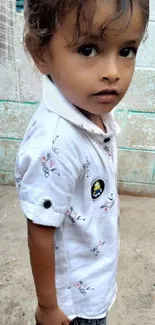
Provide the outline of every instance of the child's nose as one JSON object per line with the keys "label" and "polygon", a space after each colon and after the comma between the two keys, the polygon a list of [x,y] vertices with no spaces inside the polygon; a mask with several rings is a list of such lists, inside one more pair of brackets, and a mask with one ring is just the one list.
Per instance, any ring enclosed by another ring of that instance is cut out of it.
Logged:
{"label": "child's nose", "polygon": [[120,70],[118,64],[117,59],[108,57],[104,64],[103,62],[102,69],[99,71],[102,71],[100,75],[100,80],[102,81],[106,80],[110,82],[110,83],[114,83],[119,81],[120,79]]}

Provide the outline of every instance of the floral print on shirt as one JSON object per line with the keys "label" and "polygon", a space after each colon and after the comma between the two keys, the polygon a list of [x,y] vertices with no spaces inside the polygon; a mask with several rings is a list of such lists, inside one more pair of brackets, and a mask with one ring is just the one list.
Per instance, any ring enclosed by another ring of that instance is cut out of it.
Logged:
{"label": "floral print on shirt", "polygon": [[89,157],[86,157],[86,161],[84,165],[83,163],[83,167],[86,172],[87,179],[89,176],[89,170],[90,172],[89,166],[90,168],[91,163],[88,158]]}
{"label": "floral print on shirt", "polygon": [[109,155],[107,156],[111,156],[111,152],[109,147],[108,146],[104,146],[104,148],[105,152]]}
{"label": "floral print on shirt", "polygon": [[78,222],[76,221],[85,221],[85,219],[83,217],[79,216],[77,212],[75,211],[73,207],[70,207],[70,210],[67,210],[65,213],[65,214],[70,220],[74,225]]}
{"label": "floral print on shirt", "polygon": [[93,291],[95,289],[90,287],[91,286],[87,286],[82,282],[84,281],[79,281],[75,286],[80,292],[81,294],[86,295],[89,291]]}
{"label": "floral print on shirt", "polygon": [[102,241],[100,240],[98,245],[94,248],[89,251],[91,252],[96,256],[98,256],[101,252],[102,247],[105,245],[105,241]]}
{"label": "floral print on shirt", "polygon": [[20,188],[21,187],[21,183],[23,178],[22,176],[18,177],[15,177],[15,181],[17,186]]}
{"label": "floral print on shirt", "polygon": [[107,202],[106,200],[105,203],[99,208],[101,209],[105,209],[103,210],[107,213],[110,212],[110,211],[115,204],[115,201],[113,197],[113,194],[110,194],[112,195],[108,198]]}
{"label": "floral print on shirt", "polygon": [[55,153],[56,154],[58,155],[59,154],[59,150],[56,145],[56,142],[59,137],[58,135],[54,138],[53,142],[52,149]]}
{"label": "floral print on shirt", "polygon": [[40,157],[39,159],[43,169],[44,175],[47,179],[49,177],[51,172],[57,174],[59,177],[60,175],[60,174],[55,166],[55,162],[53,161],[50,153],[48,153],[45,155]]}

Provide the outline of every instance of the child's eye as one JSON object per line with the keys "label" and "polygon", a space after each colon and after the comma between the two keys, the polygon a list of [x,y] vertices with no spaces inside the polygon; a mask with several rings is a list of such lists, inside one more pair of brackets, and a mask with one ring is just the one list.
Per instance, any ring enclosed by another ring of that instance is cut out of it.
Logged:
{"label": "child's eye", "polygon": [[81,46],[78,50],[78,53],[86,57],[87,57],[91,58],[96,56],[98,55],[98,51],[95,45],[91,45],[91,44],[89,45],[85,45]]}
{"label": "child's eye", "polygon": [[136,55],[137,51],[136,48],[127,47],[122,49],[121,48],[120,54],[119,52],[120,56],[121,56],[128,59],[133,59]]}

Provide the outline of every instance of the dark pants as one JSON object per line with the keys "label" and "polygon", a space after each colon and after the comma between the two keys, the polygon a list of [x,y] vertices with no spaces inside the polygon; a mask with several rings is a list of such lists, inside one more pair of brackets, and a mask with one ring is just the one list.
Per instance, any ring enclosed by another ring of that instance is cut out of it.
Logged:
{"label": "dark pants", "polygon": [[[69,324],[72,325],[106,325],[106,318],[102,319],[96,319],[98,320],[94,319],[91,320],[87,319],[80,318],[76,318]],[[36,325],[39,325],[37,322]]]}
{"label": "dark pants", "polygon": [[92,320],[80,318],[75,318],[71,323],[70,325],[106,325],[106,318],[102,319],[92,319]]}

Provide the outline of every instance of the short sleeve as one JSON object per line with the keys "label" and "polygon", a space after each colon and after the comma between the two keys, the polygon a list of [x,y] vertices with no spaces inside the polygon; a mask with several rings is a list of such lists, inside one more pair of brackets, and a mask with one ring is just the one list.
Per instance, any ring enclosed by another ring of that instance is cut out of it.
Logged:
{"label": "short sleeve", "polygon": [[30,148],[24,152],[19,152],[16,163],[15,174],[21,208],[25,216],[37,224],[48,226],[59,227],[65,218],[65,214],[69,207],[79,175],[79,170],[77,160],[74,154],[71,159],[66,152],[64,159],[52,150],[51,149],[35,148]]}

